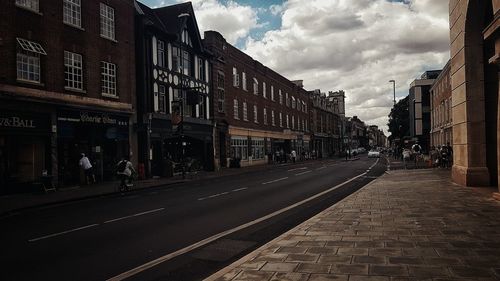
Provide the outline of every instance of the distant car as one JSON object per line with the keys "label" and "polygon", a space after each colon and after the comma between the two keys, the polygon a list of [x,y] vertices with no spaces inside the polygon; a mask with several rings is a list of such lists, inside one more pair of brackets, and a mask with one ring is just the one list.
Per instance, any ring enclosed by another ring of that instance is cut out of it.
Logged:
{"label": "distant car", "polygon": [[370,150],[368,153],[368,158],[379,158],[380,156],[380,152],[376,150]]}

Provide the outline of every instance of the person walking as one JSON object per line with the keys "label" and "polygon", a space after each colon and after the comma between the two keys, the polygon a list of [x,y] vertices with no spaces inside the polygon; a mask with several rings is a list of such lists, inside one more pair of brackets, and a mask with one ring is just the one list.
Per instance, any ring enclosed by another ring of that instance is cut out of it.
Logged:
{"label": "person walking", "polygon": [[85,177],[85,181],[87,185],[91,183],[90,182],[94,183],[96,182],[94,173],[93,172],[93,166],[92,166],[88,157],[86,157],[85,153],[81,153],[81,157],[79,161],[79,165],[84,171]]}
{"label": "person walking", "polygon": [[130,185],[132,181],[132,173],[135,173],[135,169],[133,167],[132,163],[129,161],[124,157],[122,157],[122,159],[118,162],[116,166],[117,168],[117,174],[120,180],[120,189],[121,191],[128,190]]}
{"label": "person walking", "polygon": [[292,150],[291,153],[292,162],[295,163],[296,161],[296,155],[297,157],[296,152],[295,150]]}

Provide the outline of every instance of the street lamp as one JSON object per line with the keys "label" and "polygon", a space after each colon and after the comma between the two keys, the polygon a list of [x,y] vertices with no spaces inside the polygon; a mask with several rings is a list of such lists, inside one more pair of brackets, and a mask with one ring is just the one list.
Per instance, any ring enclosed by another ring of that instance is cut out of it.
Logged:
{"label": "street lamp", "polygon": [[393,83],[393,91],[394,97],[393,101],[395,107],[396,104],[395,93],[395,80],[392,79],[388,81],[391,83]]}
{"label": "street lamp", "polygon": [[180,72],[180,90],[181,94],[180,107],[180,113],[181,115],[179,131],[180,131],[181,143],[181,152],[182,174],[182,178],[185,179],[185,169],[186,171],[185,162],[185,149],[186,143],[184,137],[183,122],[184,124],[184,104],[186,100],[185,97],[183,77],[184,75],[184,60],[183,43],[184,45],[183,38],[183,33],[184,29],[185,19],[190,16],[188,13],[182,13],[178,15],[179,25],[179,41],[180,59],[180,63],[179,65],[181,69]]}

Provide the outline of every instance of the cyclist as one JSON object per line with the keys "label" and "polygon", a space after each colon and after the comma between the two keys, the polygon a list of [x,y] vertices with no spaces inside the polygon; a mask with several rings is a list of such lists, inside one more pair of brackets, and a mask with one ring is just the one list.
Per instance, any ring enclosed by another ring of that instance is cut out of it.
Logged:
{"label": "cyclist", "polygon": [[418,161],[420,160],[421,152],[422,154],[422,150],[421,146],[418,144],[418,140],[411,148],[413,156],[414,156],[415,166],[417,169],[418,165]]}
{"label": "cyclist", "polygon": [[129,189],[132,184],[132,173],[136,173],[131,162],[129,161],[124,157],[122,157],[122,158],[117,164],[117,175],[119,176],[120,180],[120,191],[129,190]]}

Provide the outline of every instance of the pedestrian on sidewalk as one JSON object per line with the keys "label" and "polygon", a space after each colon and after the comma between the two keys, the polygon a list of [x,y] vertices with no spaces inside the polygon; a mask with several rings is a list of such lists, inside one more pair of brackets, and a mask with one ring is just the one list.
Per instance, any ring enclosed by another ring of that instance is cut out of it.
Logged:
{"label": "pedestrian on sidewalk", "polygon": [[404,149],[402,153],[402,156],[404,164],[405,169],[407,169],[408,162],[410,161],[411,157],[411,151],[408,149]]}
{"label": "pedestrian on sidewalk", "polygon": [[133,165],[127,158],[123,157],[122,158],[116,165],[117,169],[117,174],[121,182],[120,183],[120,187],[123,189],[128,189],[128,187],[132,182],[132,176],[134,172],[135,174],[135,168],[134,170]]}
{"label": "pedestrian on sidewalk", "polygon": [[88,186],[91,183],[96,183],[95,176],[93,172],[93,166],[92,166],[88,157],[86,157],[85,153],[81,153],[81,157],[79,161],[79,165],[84,171],[85,177],[85,181]]}
{"label": "pedestrian on sidewalk", "polygon": [[292,162],[295,163],[296,161],[296,151],[294,150],[292,150],[291,153]]}

